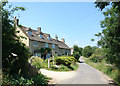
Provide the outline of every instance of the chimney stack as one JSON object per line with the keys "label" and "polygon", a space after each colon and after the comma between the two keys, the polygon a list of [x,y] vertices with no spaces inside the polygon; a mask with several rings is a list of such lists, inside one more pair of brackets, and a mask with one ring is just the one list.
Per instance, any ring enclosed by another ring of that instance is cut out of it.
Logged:
{"label": "chimney stack", "polygon": [[55,40],[58,40],[58,37],[59,36],[55,35]]}
{"label": "chimney stack", "polygon": [[63,38],[60,40],[65,43],[65,39]]}
{"label": "chimney stack", "polygon": [[37,28],[39,33],[41,33],[41,27],[39,27]]}
{"label": "chimney stack", "polygon": [[19,23],[19,19],[16,19],[16,15],[14,18],[15,25],[17,25],[18,27]]}

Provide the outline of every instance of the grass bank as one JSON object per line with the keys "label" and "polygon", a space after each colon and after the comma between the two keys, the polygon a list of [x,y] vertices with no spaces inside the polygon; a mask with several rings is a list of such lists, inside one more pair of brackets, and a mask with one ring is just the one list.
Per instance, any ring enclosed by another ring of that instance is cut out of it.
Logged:
{"label": "grass bank", "polygon": [[70,67],[63,65],[59,65],[59,67],[52,66],[48,69],[47,67],[47,70],[58,71],[73,71],[78,69],[79,65],[76,61],[74,64],[73,62],[70,66]]}
{"label": "grass bank", "polygon": [[86,63],[96,69],[97,69],[107,75],[115,81],[115,83],[119,84],[119,86],[120,86],[119,77],[119,72],[118,68],[113,65],[109,64],[105,64],[107,63],[103,60],[104,61],[100,62],[95,63],[90,60],[88,59],[90,58],[87,58],[83,57],[85,61],[85,63]]}

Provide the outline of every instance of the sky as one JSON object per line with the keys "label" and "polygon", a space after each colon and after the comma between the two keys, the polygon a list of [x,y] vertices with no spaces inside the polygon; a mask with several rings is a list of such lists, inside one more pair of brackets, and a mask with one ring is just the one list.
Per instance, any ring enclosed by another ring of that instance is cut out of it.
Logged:
{"label": "sky", "polygon": [[[16,12],[14,15],[15,16],[19,19],[19,24],[24,25],[22,26],[30,27],[33,29],[37,30],[37,27],[41,27],[42,32],[50,34],[52,38],[55,38],[55,35],[57,35],[59,40],[60,40],[63,38],[65,39],[65,43],[70,47],[73,47],[73,45],[77,45],[80,47],[84,47],[88,45],[92,46],[96,46],[97,44],[97,40],[98,38],[93,35],[95,34],[102,31],[102,29],[100,26],[100,21],[104,19],[104,17],[101,11],[100,12],[98,8],[95,8],[95,4],[92,2],[12,2],[9,4],[12,4],[14,6],[22,6],[26,8],[26,10],[22,12],[20,11]],[[93,37],[95,40],[93,43],[91,40]]]}

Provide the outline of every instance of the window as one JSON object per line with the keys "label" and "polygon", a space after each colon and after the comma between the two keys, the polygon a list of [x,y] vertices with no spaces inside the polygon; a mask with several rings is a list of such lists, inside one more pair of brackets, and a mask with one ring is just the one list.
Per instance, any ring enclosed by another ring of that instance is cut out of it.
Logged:
{"label": "window", "polygon": [[34,46],[38,46],[38,42],[36,40],[33,45]]}
{"label": "window", "polygon": [[51,40],[51,37],[50,36],[46,37],[50,40]]}
{"label": "window", "polygon": [[55,48],[55,44],[52,44],[52,47]]}
{"label": "window", "polygon": [[48,43],[45,43],[45,47],[48,47]]}
{"label": "window", "polygon": [[32,32],[30,31],[28,31],[28,35],[32,36]]}
{"label": "window", "polygon": [[39,37],[42,38],[43,36],[44,35],[40,34]]}

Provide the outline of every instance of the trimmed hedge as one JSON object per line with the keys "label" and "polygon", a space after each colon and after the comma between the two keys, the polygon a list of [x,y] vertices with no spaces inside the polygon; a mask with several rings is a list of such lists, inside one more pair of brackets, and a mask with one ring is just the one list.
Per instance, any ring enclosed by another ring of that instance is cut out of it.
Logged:
{"label": "trimmed hedge", "polygon": [[64,65],[69,67],[72,63],[76,61],[77,60],[73,57],[69,56],[62,56],[55,59],[56,60],[56,64],[59,65],[63,64]]}

